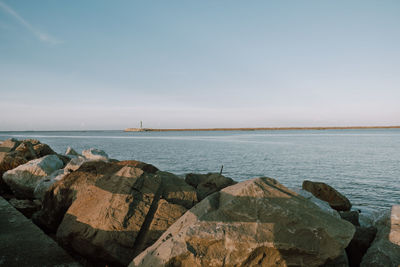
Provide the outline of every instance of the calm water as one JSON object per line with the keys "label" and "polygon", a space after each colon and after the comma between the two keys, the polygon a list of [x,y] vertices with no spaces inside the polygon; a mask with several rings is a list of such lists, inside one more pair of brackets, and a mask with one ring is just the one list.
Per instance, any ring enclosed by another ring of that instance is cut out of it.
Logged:
{"label": "calm water", "polygon": [[218,172],[224,164],[224,174],[238,181],[261,176],[273,177],[288,187],[301,187],[302,181],[306,179],[326,182],[347,196],[356,208],[369,212],[379,209],[388,209],[391,205],[400,203],[400,129],[376,129],[372,130],[347,130],[259,131],[215,132],[153,132],[125,133],[121,131],[51,132],[0,132],[0,139],[13,138],[35,138],[50,145],[56,152],[63,153],[69,145],[79,152],[84,149],[94,147],[106,151],[112,159],[134,159],[150,163],[165,171],[181,174],[192,172],[204,173],[209,172]]}

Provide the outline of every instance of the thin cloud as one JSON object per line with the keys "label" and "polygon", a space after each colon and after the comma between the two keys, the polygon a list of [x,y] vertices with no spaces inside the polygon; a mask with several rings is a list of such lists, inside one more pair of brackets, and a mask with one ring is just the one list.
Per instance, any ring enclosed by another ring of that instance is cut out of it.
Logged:
{"label": "thin cloud", "polygon": [[61,41],[39,30],[33,26],[22,17],[14,10],[3,2],[1,0],[0,3],[0,9],[1,9],[12,16],[13,17],[22,25],[32,33],[41,41],[46,43],[53,44],[51,45],[62,43]]}

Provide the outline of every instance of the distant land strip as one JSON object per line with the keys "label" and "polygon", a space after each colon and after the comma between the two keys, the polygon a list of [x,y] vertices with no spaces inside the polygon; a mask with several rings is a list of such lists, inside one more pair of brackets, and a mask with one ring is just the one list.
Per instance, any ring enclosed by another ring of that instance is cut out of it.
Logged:
{"label": "distant land strip", "polygon": [[339,126],[337,127],[271,127],[249,128],[198,128],[176,129],[167,129],[145,128],[128,128],[123,131],[127,132],[156,132],[179,131],[249,131],[272,130],[321,130],[344,129],[389,129],[400,128],[400,126]]}

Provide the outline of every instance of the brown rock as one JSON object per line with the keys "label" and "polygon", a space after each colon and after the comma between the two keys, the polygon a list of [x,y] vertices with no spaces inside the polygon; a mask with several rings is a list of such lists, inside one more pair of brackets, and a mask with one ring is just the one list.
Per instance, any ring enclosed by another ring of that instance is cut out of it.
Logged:
{"label": "brown rock", "polygon": [[316,197],[329,203],[332,208],[339,211],[348,211],[350,210],[352,205],[348,199],[333,188],[330,186],[324,183],[320,182],[314,182],[305,180],[302,185],[302,188],[310,192]]}
{"label": "brown rock", "polygon": [[52,185],[46,193],[43,202],[43,209],[34,217],[36,222],[46,225],[54,230],[59,226],[57,230],[57,238],[61,244],[91,259],[109,264],[126,265],[131,261],[133,257],[157,240],[159,236],[189,208],[197,202],[196,191],[181,179],[172,174],[163,172],[149,173],[133,165],[139,166],[144,169],[155,170],[147,164],[129,161],[113,163],[101,161],[89,162],[85,163],[77,170],[67,175],[60,181]]}
{"label": "brown rock", "polygon": [[400,205],[394,205],[391,210],[391,213],[384,216],[378,221],[376,225],[377,229],[377,233],[375,238],[372,244],[362,259],[360,267],[396,267],[400,266]]}
{"label": "brown rock", "polygon": [[29,161],[33,159],[37,158],[35,151],[33,148],[32,144],[29,142],[23,142],[14,150],[17,151],[19,155],[25,158]]}
{"label": "brown rock", "polygon": [[229,178],[224,176],[217,173],[199,174],[195,174],[191,173],[186,175],[185,180],[188,184],[196,188],[197,194],[199,201],[203,199],[209,195],[222,189],[226,187],[238,183]]}
{"label": "brown rock", "polygon": [[35,145],[34,144],[33,148],[35,152],[37,157],[42,157],[48,155],[57,154],[46,144],[39,143]]}
{"label": "brown rock", "polygon": [[150,247],[144,251],[133,260],[129,266],[281,266],[320,266],[330,259],[335,259],[341,255],[354,234],[354,226],[348,222],[334,217],[328,214],[309,201],[270,178],[255,178],[226,188],[207,197],[186,213],[178,220]]}
{"label": "brown rock", "polygon": [[115,161],[120,165],[129,165],[140,169],[148,173],[155,173],[160,170],[154,166],[150,164],[139,161],[132,160],[129,160],[125,161]]}

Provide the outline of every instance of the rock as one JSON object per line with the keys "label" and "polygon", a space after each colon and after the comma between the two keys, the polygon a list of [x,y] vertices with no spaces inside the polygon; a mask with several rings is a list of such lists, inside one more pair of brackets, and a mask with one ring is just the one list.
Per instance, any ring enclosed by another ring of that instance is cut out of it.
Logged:
{"label": "rock", "polygon": [[137,266],[320,266],[330,259],[335,259],[341,255],[353,236],[355,229],[350,223],[332,216],[324,212],[314,204],[270,178],[263,177],[248,180],[226,188],[207,197],[186,213],[169,228],[155,243],[140,254],[131,262],[130,267]]}
{"label": "rock", "polygon": [[31,143],[27,142],[23,142],[14,150],[17,152],[23,157],[27,159],[28,161],[33,159],[37,158],[36,154]]}
{"label": "rock", "polygon": [[356,228],[356,232],[353,238],[346,249],[347,254],[349,259],[350,266],[360,266],[361,261],[368,248],[369,248],[376,235],[377,231],[376,227],[371,226],[369,227],[363,227],[357,226]]}
{"label": "rock", "polygon": [[329,260],[324,264],[320,267],[349,267],[349,263],[347,255],[345,250],[343,250],[342,254],[338,257],[332,260]]}
{"label": "rock", "polygon": [[199,201],[203,199],[209,195],[222,189],[226,187],[238,183],[229,178],[224,176],[217,173],[199,174],[195,174],[191,173],[186,175],[185,180],[188,184],[196,188],[197,194]]}
{"label": "rock", "polygon": [[69,147],[68,147],[65,153],[66,156],[70,156],[75,157],[81,156],[80,154],[76,152],[73,148]]}
{"label": "rock", "polygon": [[345,220],[350,222],[351,223],[355,226],[360,226],[359,219],[359,212],[357,211],[342,211],[340,212],[339,213],[341,218]]}
{"label": "rock", "polygon": [[302,188],[310,192],[316,197],[324,201],[328,202],[330,206],[334,209],[338,211],[348,211],[350,210],[352,205],[348,199],[333,188],[330,186],[324,183],[320,182],[314,182],[305,180],[304,182],[303,180]]}
{"label": "rock", "polygon": [[[35,151],[35,146],[41,143],[37,140],[28,139],[21,141],[14,139],[8,139],[3,142],[0,146],[0,192],[2,195],[11,193],[10,188],[4,182],[2,178],[3,173],[7,171],[15,168],[20,165],[24,164],[33,159],[38,158],[38,156]],[[41,150],[40,154],[44,154],[47,152]]]}
{"label": "rock", "polygon": [[70,162],[71,158],[67,156],[60,154],[56,154],[58,157],[63,162],[64,166],[68,164]]}
{"label": "rock", "polygon": [[7,152],[13,151],[18,147],[21,142],[16,139],[12,138],[4,141],[0,144],[0,152],[5,153],[9,153]]}
{"label": "rock", "polygon": [[21,200],[13,198],[9,200],[9,203],[15,208],[28,218],[31,218],[33,214],[34,213],[40,209],[40,203],[30,200]]}
{"label": "rock", "polygon": [[34,198],[34,191],[39,182],[56,170],[63,167],[63,162],[55,155],[47,155],[47,156],[37,159],[28,162],[4,173],[3,178],[4,182],[9,186],[15,195],[19,198]]}
{"label": "rock", "polygon": [[47,155],[50,155],[57,154],[46,144],[39,143],[35,145],[34,144],[33,148],[36,154],[36,157],[43,157]]}
{"label": "rock", "polygon": [[161,234],[185,212],[193,206],[197,201],[196,191],[183,180],[170,173],[162,172],[150,173],[143,170],[152,169],[149,165],[131,161],[113,163],[101,161],[89,161],[82,164],[80,168],[66,176],[60,181],[52,185],[45,194],[42,210],[35,214],[34,221],[51,230],[57,230],[57,239],[63,245],[90,259],[113,265],[128,265],[131,260],[144,249],[158,239]]}
{"label": "rock", "polygon": [[329,203],[326,202],[315,197],[314,195],[307,191],[299,188],[291,189],[291,190],[302,196],[316,205],[322,210],[333,216],[337,218],[340,218],[340,216],[338,212],[330,207]]}
{"label": "rock", "polygon": [[45,193],[52,184],[58,181],[63,179],[69,172],[63,169],[60,169],[55,171],[51,174],[40,181],[37,185],[34,190],[34,197],[39,200],[42,201],[45,194]]}
{"label": "rock", "polygon": [[93,148],[90,148],[90,149],[82,151],[82,155],[86,158],[90,160],[95,160],[108,161],[109,157],[108,157],[107,153],[102,150],[97,149]]}
{"label": "rock", "polygon": [[70,162],[64,167],[65,171],[69,173],[70,172],[76,171],[82,164],[88,161],[86,158],[80,156],[75,158],[74,158],[70,160]]}
{"label": "rock", "polygon": [[155,173],[160,170],[154,166],[150,164],[139,161],[132,160],[122,161],[115,160],[112,162],[117,163],[124,165],[129,165],[140,169],[148,173],[150,173],[155,174]]}
{"label": "rock", "polygon": [[378,221],[376,225],[377,229],[377,233],[375,238],[372,244],[363,258],[360,266],[365,267],[398,267],[400,264],[400,228],[399,230],[400,222],[400,205],[394,205],[391,210],[391,213],[384,216]]}

